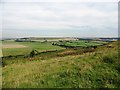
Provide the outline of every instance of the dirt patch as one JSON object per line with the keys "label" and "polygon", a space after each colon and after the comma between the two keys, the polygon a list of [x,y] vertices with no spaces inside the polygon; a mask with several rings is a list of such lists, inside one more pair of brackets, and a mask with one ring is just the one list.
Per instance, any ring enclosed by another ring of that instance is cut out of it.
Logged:
{"label": "dirt patch", "polygon": [[2,48],[24,48],[28,46],[21,45],[17,44],[19,45],[15,44],[17,45],[12,44],[8,44],[6,45],[2,45]]}

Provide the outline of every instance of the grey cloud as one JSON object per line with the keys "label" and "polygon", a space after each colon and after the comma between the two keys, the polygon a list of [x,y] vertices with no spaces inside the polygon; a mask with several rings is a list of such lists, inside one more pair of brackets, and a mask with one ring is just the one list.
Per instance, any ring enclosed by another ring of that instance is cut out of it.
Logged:
{"label": "grey cloud", "polygon": [[[102,31],[104,32],[106,28],[107,27],[112,26],[110,27],[116,28],[117,26],[117,3],[77,3],[76,2],[72,3],[64,3],[46,2],[42,2],[38,3],[4,3],[3,14],[3,28],[11,30],[12,33],[12,29],[17,29],[19,28],[21,30],[27,31],[31,29],[38,30],[42,30],[46,29],[49,30],[53,29],[57,30],[61,29],[64,32],[66,29],[68,32],[69,35],[69,31],[67,30],[75,29],[79,30],[84,29],[89,30],[87,31],[91,32],[91,30],[95,28],[98,31]],[[84,32],[87,33],[89,32]]]}

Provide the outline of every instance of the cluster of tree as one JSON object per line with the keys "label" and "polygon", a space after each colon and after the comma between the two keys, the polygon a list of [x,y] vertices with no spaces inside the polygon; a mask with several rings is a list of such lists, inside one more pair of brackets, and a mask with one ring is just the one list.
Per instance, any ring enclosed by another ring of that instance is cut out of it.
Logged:
{"label": "cluster of tree", "polygon": [[30,42],[32,40],[24,39],[17,39],[14,41],[19,42]]}
{"label": "cluster of tree", "polygon": [[[66,46],[65,44],[61,43],[52,43],[52,45],[55,45],[67,48],[79,48],[81,46]],[[87,47],[81,47],[84,48],[89,48],[96,49],[98,47],[96,46],[89,46]]]}
{"label": "cluster of tree", "polygon": [[21,38],[14,40],[17,42],[37,42],[35,41],[34,41],[28,38]]}

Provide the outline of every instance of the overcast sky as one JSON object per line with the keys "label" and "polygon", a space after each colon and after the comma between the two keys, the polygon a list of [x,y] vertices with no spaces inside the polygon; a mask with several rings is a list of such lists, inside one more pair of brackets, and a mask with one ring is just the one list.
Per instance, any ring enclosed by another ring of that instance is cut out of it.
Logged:
{"label": "overcast sky", "polygon": [[68,1],[58,0],[58,3],[53,0],[47,1],[49,0],[44,1],[44,2],[40,0],[39,2],[36,0],[19,0],[21,1],[15,0],[2,0],[1,4],[2,14],[2,32],[3,38],[7,38],[26,37],[34,37],[32,36],[40,37],[44,36],[55,37],[55,36],[60,37],[113,37],[118,36],[118,3],[116,2],[94,2],[96,1],[90,2],[79,2],[76,0],[72,0]]}

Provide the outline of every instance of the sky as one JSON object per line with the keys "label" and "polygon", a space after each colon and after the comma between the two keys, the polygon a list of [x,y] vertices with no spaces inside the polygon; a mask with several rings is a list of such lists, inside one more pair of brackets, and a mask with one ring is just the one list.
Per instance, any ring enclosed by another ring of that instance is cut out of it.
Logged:
{"label": "sky", "polygon": [[49,0],[41,1],[43,0],[1,0],[0,5],[0,9],[2,10],[1,15],[2,18],[0,18],[2,22],[0,22],[2,29],[2,37],[5,38],[10,38],[29,37],[117,37],[118,35],[118,4],[117,0],[113,1],[113,0],[103,0],[98,0],[96,1],[94,0],[90,2],[89,0],[80,1],[76,0]]}

